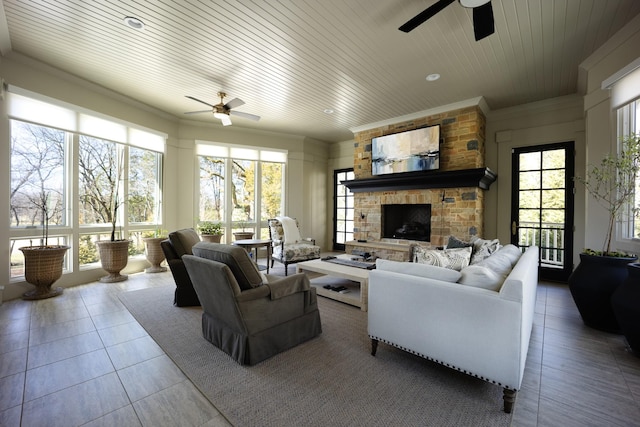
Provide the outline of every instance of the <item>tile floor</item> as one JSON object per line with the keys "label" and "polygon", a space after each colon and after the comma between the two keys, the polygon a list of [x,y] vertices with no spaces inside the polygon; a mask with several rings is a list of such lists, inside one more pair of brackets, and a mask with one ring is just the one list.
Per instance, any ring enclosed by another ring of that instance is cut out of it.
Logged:
{"label": "tile floor", "polygon": [[[225,426],[229,423],[199,392],[130,315],[118,298],[118,293],[147,287],[162,286],[173,283],[170,273],[132,275],[128,281],[115,284],[92,283],[67,289],[62,296],[42,301],[13,300],[0,305],[0,426]],[[512,426],[625,426],[640,425],[640,359],[625,351],[623,337],[592,330],[583,325],[566,286],[541,282],[539,287],[535,321],[522,390],[518,394]]]}
{"label": "tile floor", "polygon": [[128,312],[118,298],[118,293],[147,287],[160,286],[174,283],[170,273],[131,275],[128,281],[113,284],[93,283],[66,289],[62,296],[40,301],[13,300],[0,305],[0,426],[222,426],[230,425],[211,403],[202,395]]}

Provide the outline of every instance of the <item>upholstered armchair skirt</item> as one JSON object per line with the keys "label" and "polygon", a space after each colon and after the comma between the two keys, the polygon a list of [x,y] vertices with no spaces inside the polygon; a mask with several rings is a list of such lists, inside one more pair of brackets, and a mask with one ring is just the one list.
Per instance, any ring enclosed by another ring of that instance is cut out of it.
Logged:
{"label": "upholstered armchair skirt", "polygon": [[321,334],[321,324],[315,289],[311,287],[305,274],[296,274],[285,278],[267,275],[267,284],[245,251],[238,247],[202,242],[193,247],[193,255],[187,255],[183,257],[188,272],[203,307],[202,330],[204,338],[242,364],[252,365]]}
{"label": "upholstered armchair skirt", "polygon": [[[281,221],[277,219],[270,219],[268,222],[271,240],[273,241],[272,260],[272,267],[275,260],[285,265],[285,276],[288,275],[288,265],[294,263],[316,259],[320,258],[320,247],[315,245],[315,240],[310,238],[305,238],[299,240],[295,239],[292,241],[288,240]],[[298,222],[294,219],[296,228],[298,228]]]}

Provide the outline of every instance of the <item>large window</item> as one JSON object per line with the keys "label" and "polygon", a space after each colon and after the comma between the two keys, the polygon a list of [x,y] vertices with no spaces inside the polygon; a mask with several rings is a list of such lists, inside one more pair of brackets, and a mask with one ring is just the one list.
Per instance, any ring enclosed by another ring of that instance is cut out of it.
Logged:
{"label": "large window", "polygon": [[165,138],[159,135],[48,103],[11,93],[9,100],[9,114],[11,118],[11,179],[10,220],[11,279],[22,279],[24,258],[18,247],[45,244],[43,237],[44,225],[48,226],[48,244],[64,244],[72,246],[65,262],[65,271],[73,270],[74,266],[90,266],[98,261],[95,240],[110,238],[111,225],[114,218],[117,225],[117,237],[129,237],[134,241],[129,254],[143,254],[141,233],[161,226],[161,169]]}
{"label": "large window", "polygon": [[283,197],[286,156],[286,152],[269,151],[244,147],[198,143],[197,147],[199,172],[199,200],[198,205],[199,221],[212,221],[221,222],[225,231],[224,239],[230,243],[229,235],[236,231],[253,231],[260,238],[268,238],[267,220],[276,216],[281,215],[284,201]]}
{"label": "large window", "polygon": [[[65,170],[65,162],[67,147],[65,132],[41,126],[15,121],[11,121],[11,128],[11,223],[11,227],[31,227],[42,226],[47,219],[50,225],[55,226],[66,225]],[[48,218],[43,217],[43,212],[47,212]]]}
{"label": "large window", "polygon": [[[640,134],[640,100],[636,100],[622,106],[617,110],[618,132],[618,140],[620,141],[627,136],[635,134]],[[640,176],[636,176],[636,186],[635,199],[630,205],[626,207],[626,211],[621,225],[620,233],[620,237],[624,239],[640,239],[640,218],[638,218],[637,211],[640,207]]]}

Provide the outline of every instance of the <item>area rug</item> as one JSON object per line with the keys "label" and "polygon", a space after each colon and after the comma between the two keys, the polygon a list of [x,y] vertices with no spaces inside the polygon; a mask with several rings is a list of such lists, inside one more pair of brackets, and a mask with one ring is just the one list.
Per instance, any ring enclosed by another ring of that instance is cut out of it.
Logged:
{"label": "area rug", "polygon": [[375,357],[370,355],[370,341],[367,335],[367,315],[357,308],[322,297],[318,298],[323,330],[320,336],[253,366],[241,366],[201,337],[201,307],[182,308],[171,306],[173,286],[135,290],[121,294],[120,298],[131,313],[183,372],[234,426],[508,426],[512,417],[502,411],[502,388],[439,365],[381,343]]}

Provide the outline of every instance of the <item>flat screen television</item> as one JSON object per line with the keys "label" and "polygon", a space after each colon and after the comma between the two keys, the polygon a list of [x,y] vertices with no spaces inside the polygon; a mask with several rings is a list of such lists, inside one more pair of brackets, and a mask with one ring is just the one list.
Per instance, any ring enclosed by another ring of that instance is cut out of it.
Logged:
{"label": "flat screen television", "polygon": [[440,125],[433,125],[428,127],[372,138],[372,175],[378,175],[418,171],[435,170],[439,168]]}

